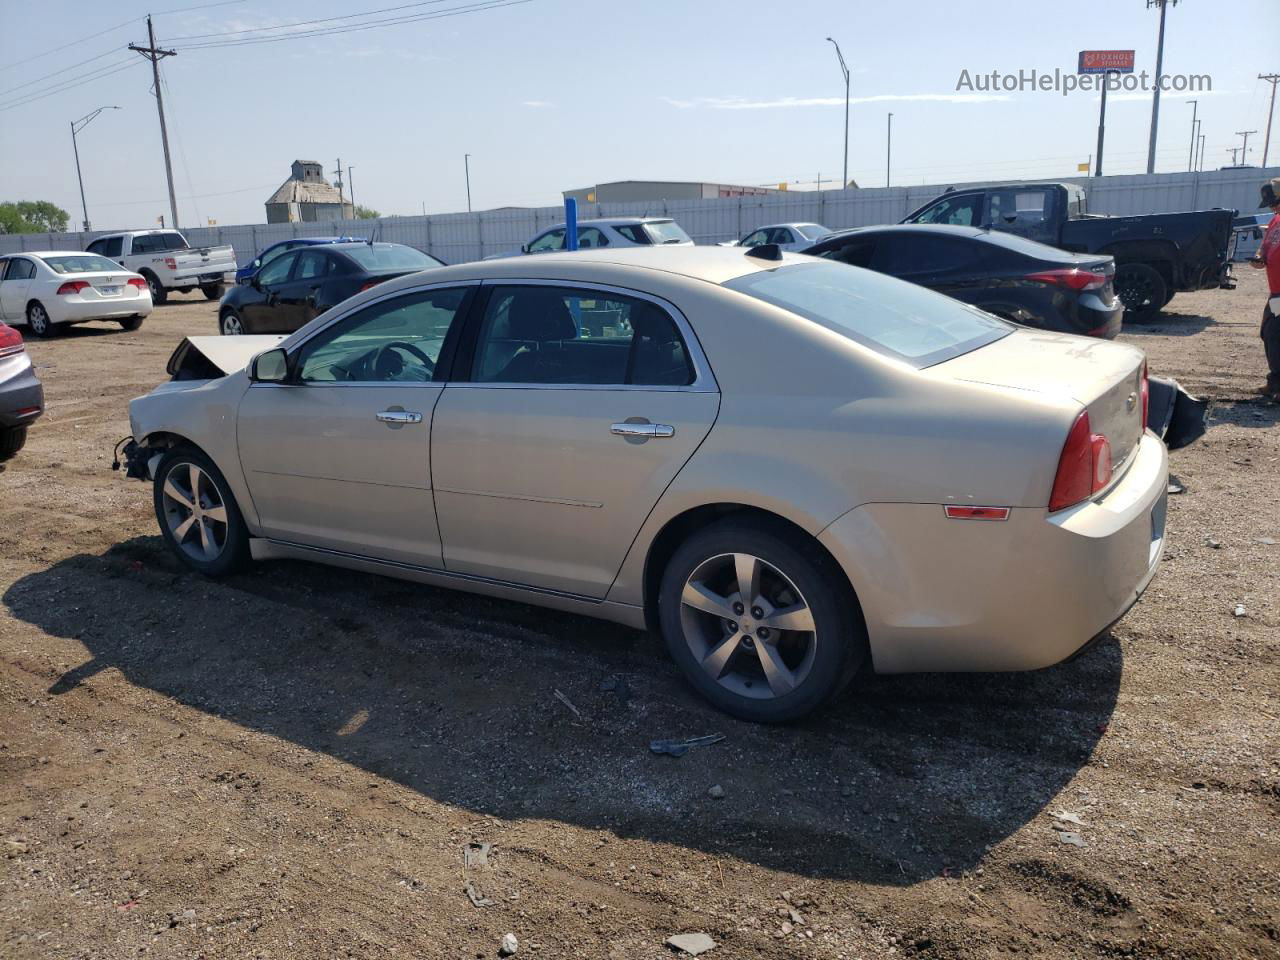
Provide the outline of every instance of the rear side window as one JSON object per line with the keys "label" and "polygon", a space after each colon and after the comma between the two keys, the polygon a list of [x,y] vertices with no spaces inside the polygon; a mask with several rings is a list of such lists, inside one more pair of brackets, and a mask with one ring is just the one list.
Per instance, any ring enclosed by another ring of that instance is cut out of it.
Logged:
{"label": "rear side window", "polygon": [[635,224],[623,224],[612,227],[621,235],[635,244],[648,245],[652,243],[651,238],[646,234],[641,225]]}
{"label": "rear side window", "polygon": [[823,258],[858,267],[869,268],[876,250],[876,240],[869,237],[851,238],[842,244],[830,248],[818,254]]}
{"label": "rear side window", "polygon": [[988,213],[985,221],[996,227],[1011,228],[1019,226],[1034,227],[1044,223],[1047,218],[1047,193],[1043,190],[1022,191],[1012,190],[993,190],[988,196]]}
{"label": "rear side window", "polygon": [[678,224],[670,220],[648,222],[642,225],[644,230],[654,244],[692,243],[692,239]]}
{"label": "rear side window", "polygon": [[889,233],[881,238],[871,265],[874,270],[896,276],[918,276],[957,271],[976,266],[980,258],[978,242],[958,238],[937,236],[922,231],[918,233]]}
{"label": "rear side window", "polygon": [[134,236],[132,240],[131,251],[132,254],[147,254],[161,251],[167,248],[163,244],[162,235],[152,234]]}
{"label": "rear side window", "polygon": [[821,262],[758,271],[726,282],[724,286],[786,310],[817,323],[883,355],[904,361],[919,369],[956,357],[1009,335],[1013,326],[984,312],[930,290],[877,273],[850,268],[841,264]]}
{"label": "rear side window", "polygon": [[163,241],[163,245],[162,249],[169,250],[176,250],[187,249],[188,245],[182,235],[177,233],[166,233],[160,235]]}
{"label": "rear side window", "polygon": [[475,382],[523,384],[680,386],[692,383],[693,373],[686,346],[674,320],[664,309],[646,300],[590,290],[537,285],[500,287],[491,292],[481,325],[472,374]]}

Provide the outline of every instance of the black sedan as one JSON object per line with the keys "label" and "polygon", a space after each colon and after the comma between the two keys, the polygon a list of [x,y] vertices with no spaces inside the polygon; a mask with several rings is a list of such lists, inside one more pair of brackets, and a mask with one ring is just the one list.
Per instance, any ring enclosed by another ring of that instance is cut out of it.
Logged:
{"label": "black sedan", "polygon": [[1068,253],[1031,240],[1001,232],[960,226],[914,224],[853,229],[829,236],[802,252],[874,270],[938,291],[1012,321],[1036,328],[1113,339],[1121,329],[1123,306],[1114,291],[1115,263],[1111,256]]}
{"label": "black sedan", "polygon": [[353,241],[299,248],[270,261],[256,273],[230,290],[222,299],[219,309],[219,330],[224,335],[293,332],[320,314],[349,297],[387,279],[443,265],[441,260],[410,247],[392,243]]}

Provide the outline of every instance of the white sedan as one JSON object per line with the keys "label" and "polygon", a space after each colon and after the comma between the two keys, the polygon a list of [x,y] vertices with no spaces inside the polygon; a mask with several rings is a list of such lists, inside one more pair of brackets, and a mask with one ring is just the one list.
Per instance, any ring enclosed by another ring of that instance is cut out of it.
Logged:
{"label": "white sedan", "polygon": [[[607,247],[685,246],[694,246],[694,241],[675,221],[667,217],[619,217],[578,220],[578,245],[580,250],[597,249]],[[545,230],[515,252],[505,252],[486,256],[484,260],[501,259],[528,254],[560,252],[566,249],[567,226],[562,222]]]}
{"label": "white sedan", "polygon": [[726,246],[753,247],[769,244],[777,244],[782,251],[801,252],[832,232],[829,228],[819,224],[802,222],[770,225],[757,228],[738,241],[728,241],[719,245]]}
{"label": "white sedan", "polygon": [[152,310],[152,299],[145,278],[102,256],[83,252],[34,251],[0,257],[0,320],[15,326],[26,325],[36,337],[50,337],[58,332],[60,325],[99,320],[115,320],[126,330],[137,330]]}

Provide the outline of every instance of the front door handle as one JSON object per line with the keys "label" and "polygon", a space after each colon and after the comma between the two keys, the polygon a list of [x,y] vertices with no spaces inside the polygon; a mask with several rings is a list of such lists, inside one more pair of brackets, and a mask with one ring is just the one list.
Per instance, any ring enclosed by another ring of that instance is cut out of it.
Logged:
{"label": "front door handle", "polygon": [[668,438],[674,436],[674,427],[670,425],[645,422],[620,422],[612,424],[610,429],[612,434],[630,438]]}
{"label": "front door handle", "polygon": [[393,425],[417,424],[422,422],[423,417],[421,413],[402,410],[385,410],[375,414],[377,421]]}

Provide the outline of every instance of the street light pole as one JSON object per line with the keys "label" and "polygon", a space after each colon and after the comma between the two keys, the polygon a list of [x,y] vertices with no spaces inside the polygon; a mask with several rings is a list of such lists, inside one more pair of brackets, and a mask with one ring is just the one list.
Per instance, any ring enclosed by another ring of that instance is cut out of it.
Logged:
{"label": "street light pole", "polygon": [[117,106],[104,106],[96,109],[78,120],[71,122],[71,129],[77,174],[82,202],[83,220],[83,229],[86,233],[91,229],[88,216],[78,151],[77,134],[104,110],[109,109],[122,109]]}
{"label": "street light pole", "polygon": [[469,153],[464,155],[464,166],[466,177],[467,210],[470,214],[472,208],[471,201],[471,193],[469,175]]}
{"label": "street light pole", "polygon": [[347,165],[347,187],[351,198],[351,202],[353,210],[353,218],[356,218],[356,205],[354,195],[354,191],[353,180],[351,172],[353,169],[353,165]]}
{"label": "street light pole", "polygon": [[836,50],[841,70],[844,78],[846,91],[845,102],[844,131],[844,148],[842,190],[848,187],[848,156],[849,122],[850,78],[850,72],[847,66],[838,43],[832,38],[828,36],[827,40],[832,43]]}
{"label": "street light pole", "polygon": [[891,157],[892,129],[892,121],[893,113],[889,112],[887,116],[887,135],[886,158],[886,188],[890,187]]}
{"label": "street light pole", "polygon": [[1193,99],[1185,102],[1193,105],[1192,133],[1189,155],[1188,173],[1193,169],[1196,140],[1196,135],[1198,104],[1198,100]]}
{"label": "street light pole", "polygon": [[1197,164],[1197,170],[1201,172],[1203,171],[1203,166],[1206,136],[1203,132],[1199,136],[1199,156]]}

